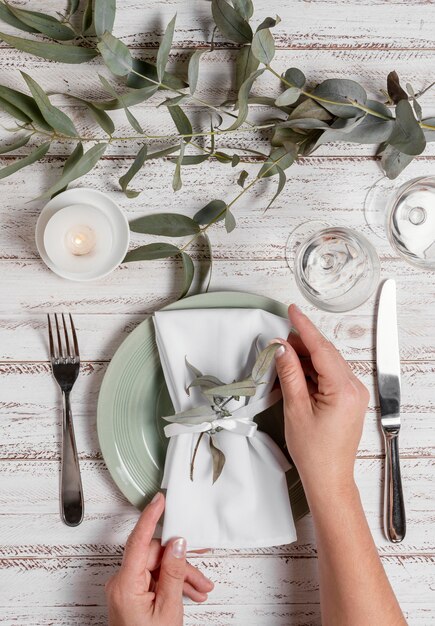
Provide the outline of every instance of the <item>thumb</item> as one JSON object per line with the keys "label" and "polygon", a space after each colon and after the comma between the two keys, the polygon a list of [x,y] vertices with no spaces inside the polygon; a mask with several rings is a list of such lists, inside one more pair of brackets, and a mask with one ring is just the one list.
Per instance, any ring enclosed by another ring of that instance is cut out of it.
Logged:
{"label": "thumb", "polygon": [[277,339],[273,341],[281,344],[275,353],[276,370],[280,381],[284,402],[289,407],[293,406],[297,410],[304,408],[309,401],[309,395],[304,373],[298,355],[289,343],[281,339]]}
{"label": "thumb", "polygon": [[169,542],[165,550],[161,564],[156,599],[156,604],[162,612],[169,614],[168,619],[171,613],[177,611],[182,603],[183,588],[185,579],[187,563],[186,562],[186,540],[182,537]]}

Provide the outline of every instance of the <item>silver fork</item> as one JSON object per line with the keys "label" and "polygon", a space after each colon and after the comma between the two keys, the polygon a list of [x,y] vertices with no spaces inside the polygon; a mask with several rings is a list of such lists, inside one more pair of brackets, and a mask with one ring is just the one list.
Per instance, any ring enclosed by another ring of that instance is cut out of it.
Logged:
{"label": "silver fork", "polygon": [[[69,313],[70,331],[67,326],[64,314],[55,314],[55,332],[53,333],[50,315],[48,315],[48,325],[51,363],[53,375],[61,390],[63,403],[62,438],[61,483],[60,491],[61,499],[61,515],[65,524],[69,526],[77,526],[82,522],[84,505],[83,500],[83,493],[70,404],[70,393],[79,373],[80,361],[76,332],[72,318]],[[63,333],[60,328],[59,317],[62,319]],[[57,341],[53,339],[55,333]],[[62,333],[64,337],[64,343],[62,339]]]}

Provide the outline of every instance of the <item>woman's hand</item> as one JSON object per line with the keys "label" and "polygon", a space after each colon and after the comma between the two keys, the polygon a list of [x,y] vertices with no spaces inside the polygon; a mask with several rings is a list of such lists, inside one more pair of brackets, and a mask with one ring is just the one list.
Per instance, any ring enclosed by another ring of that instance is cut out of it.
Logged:
{"label": "woman's hand", "polygon": [[146,507],[127,542],[121,568],[106,584],[106,592],[109,610],[109,626],[183,626],[183,593],[194,601],[201,602],[207,600],[207,593],[213,589],[213,583],[194,567],[186,562],[186,541],[182,538],[174,539],[163,549],[159,541],[152,539],[156,525],[164,510],[165,502],[163,494],[157,494],[153,501]]}
{"label": "woman's hand", "polygon": [[346,362],[335,348],[296,306],[292,304],[289,308],[289,318],[299,335],[291,333],[287,341],[281,341],[282,347],[276,352],[276,364],[284,398],[285,428],[288,449],[298,470],[309,501],[325,491],[339,494],[354,487],[353,471],[358,444],[361,436],[364,417],[369,398],[368,390],[355,376]]}

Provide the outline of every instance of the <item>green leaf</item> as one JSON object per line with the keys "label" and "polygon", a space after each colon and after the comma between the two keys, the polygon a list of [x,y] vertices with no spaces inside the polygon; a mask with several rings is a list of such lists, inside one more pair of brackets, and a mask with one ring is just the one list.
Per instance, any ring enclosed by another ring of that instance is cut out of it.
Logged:
{"label": "green leaf", "polygon": [[77,64],[87,62],[94,58],[98,53],[94,48],[85,48],[80,46],[55,43],[49,43],[21,38],[5,34],[0,32],[0,39],[11,46],[17,49],[39,57],[63,63]]}
{"label": "green leaf", "polygon": [[112,135],[115,130],[115,127],[113,122],[109,115],[102,109],[96,106],[94,102],[85,100],[84,99],[69,95],[74,99],[84,104],[89,110],[92,116],[95,120],[100,126],[107,134]]}
{"label": "green leaf", "polygon": [[140,89],[132,90],[125,93],[120,96],[114,92],[112,87],[111,93],[115,93],[116,97],[112,100],[100,101],[92,101],[92,105],[101,110],[115,110],[141,103],[149,99],[153,95],[155,94],[158,88],[157,85]]}
{"label": "green leaf", "polygon": [[20,9],[11,5],[6,3],[8,9],[19,21],[40,33],[57,40],[61,40],[62,41],[75,39],[75,34],[72,29],[52,16],[42,13]]}
{"label": "green leaf", "polygon": [[346,79],[327,79],[314,89],[313,94],[318,98],[321,105],[330,112],[339,117],[348,118],[354,117],[360,113],[360,109],[354,106],[353,103],[364,105],[366,104],[367,96],[365,91],[357,82]]}
{"label": "green leaf", "polygon": [[205,375],[199,374],[196,379],[193,380],[188,387],[187,390],[188,391],[193,387],[200,387],[202,391],[202,389],[207,389],[226,384],[214,376],[210,375]]}
{"label": "green leaf", "polygon": [[172,184],[173,191],[176,192],[180,190],[182,186],[181,171],[181,165],[184,155],[185,148],[186,144],[183,140],[180,145],[180,150],[179,155],[176,162],[176,165],[173,177]]}
{"label": "green leaf", "polygon": [[276,126],[273,132],[271,140],[271,145],[278,147],[285,146],[288,144],[298,144],[304,140],[306,135],[301,133],[307,132],[303,130],[296,130],[279,125],[281,126]]}
{"label": "green leaf", "polygon": [[46,142],[34,150],[27,156],[21,159],[15,161],[11,164],[1,169],[0,170],[0,179],[3,179],[7,177],[25,167],[34,163],[39,160],[43,158],[47,152],[50,146],[50,142]]}
{"label": "green leaf", "polygon": [[159,81],[161,82],[167,65],[172,45],[174,33],[176,18],[176,14],[169,23],[167,27],[161,42],[158,50],[156,63],[157,75]]}
{"label": "green leaf", "polygon": [[210,154],[206,154],[202,155],[188,155],[183,156],[182,162],[181,165],[186,166],[184,165],[188,166],[197,165],[204,162],[209,159]]}
{"label": "green leaf", "polygon": [[242,44],[251,42],[253,35],[252,30],[248,22],[225,0],[212,0],[212,14],[214,22],[223,36],[232,41]]}
{"label": "green leaf", "polygon": [[167,416],[163,417],[164,420],[169,422],[176,423],[178,422],[182,424],[185,423],[195,425],[200,423],[213,421],[216,419],[216,415],[209,405],[201,405],[196,407],[177,413],[171,416]]}
{"label": "green leaf", "polygon": [[173,146],[157,151],[148,154],[145,159],[146,160],[158,159],[172,154],[178,150],[179,150],[179,146],[178,144],[174,146]]}
{"label": "green leaf", "polygon": [[221,474],[223,470],[225,464],[226,458],[223,452],[217,447],[215,445],[211,435],[209,438],[209,443],[210,451],[212,456],[213,474],[213,480],[212,478],[213,485],[217,481]]}
{"label": "green leaf", "polygon": [[24,135],[17,140],[13,143],[5,146],[0,147],[0,155],[10,153],[22,147],[27,144],[30,138],[30,135]]}
{"label": "green leaf", "polygon": [[256,385],[252,377],[246,379],[241,381],[219,386],[204,390],[204,394],[207,396],[216,397],[230,397],[234,396],[249,397],[254,396],[256,392]]}
{"label": "green leaf", "polygon": [[187,216],[173,213],[158,213],[144,216],[136,219],[130,222],[130,228],[133,232],[171,237],[181,237],[198,233],[200,228],[197,222]]}
{"label": "green leaf", "polygon": [[180,299],[185,297],[188,293],[192,283],[194,276],[194,265],[192,260],[190,256],[186,253],[182,251],[181,255],[183,267],[183,285],[181,294]]}
{"label": "green leaf", "polygon": [[94,0],[86,0],[85,7],[83,13],[82,26],[83,34],[92,36],[96,35],[93,20],[93,10]]}
{"label": "green leaf", "polygon": [[129,48],[121,41],[106,31],[102,36],[100,42],[96,45],[101,54],[105,63],[112,73],[118,76],[125,76],[132,70],[133,62]]}
{"label": "green leaf", "polygon": [[[206,264],[206,270],[204,280],[205,287],[203,291],[206,293],[209,291],[212,276],[213,268],[213,252],[211,242],[206,232],[201,234],[206,244],[208,255],[206,258],[207,263]],[[208,282],[205,284],[205,280]],[[202,284],[199,285],[202,287]]]}
{"label": "green leaf", "polygon": [[239,14],[243,18],[247,21],[251,18],[254,12],[254,8],[252,0],[233,0],[233,5],[235,9]]}
{"label": "green leaf", "polygon": [[232,157],[226,153],[219,151],[215,151],[214,156],[218,162],[228,164],[232,162]]}
{"label": "green leaf", "polygon": [[326,121],[331,120],[331,114],[314,101],[308,98],[293,109],[289,119],[314,118],[322,121]]}
{"label": "green leaf", "polygon": [[[263,165],[258,174],[259,177],[269,177],[278,174],[280,169],[285,170],[293,164],[297,157],[297,151],[295,146],[284,146],[282,147],[274,148],[271,152],[267,160]],[[279,165],[279,169],[276,166]]]}
{"label": "green leaf", "polygon": [[285,106],[290,105],[294,103],[299,99],[301,92],[299,88],[295,87],[287,88],[275,101],[276,106]]}
{"label": "green leaf", "polygon": [[427,118],[423,120],[422,119],[422,124],[428,126],[433,128],[424,128],[422,129],[425,135],[426,142],[430,142],[435,141],[435,117],[431,117],[433,118]]}
{"label": "green leaf", "polygon": [[237,54],[236,63],[236,89],[238,90],[248,77],[258,68],[259,64],[259,60],[253,55],[251,45],[247,45],[241,47]]}
{"label": "green leaf", "polygon": [[234,216],[232,212],[227,208],[225,215],[225,228],[227,233],[229,233],[233,231],[236,227],[236,221]]}
{"label": "green leaf", "polygon": [[[146,61],[134,58],[133,61],[133,69],[135,73],[131,72],[127,78],[127,86],[135,89],[145,87],[150,85],[150,80],[159,83],[157,72],[157,69],[155,65]],[[187,84],[182,79],[169,72],[164,71],[162,82],[169,88],[174,90],[186,88]],[[167,87],[160,86],[160,88],[164,89]]]}
{"label": "green leaf", "polygon": [[[127,189],[128,185],[136,174],[140,171],[146,159],[147,155],[147,147],[145,144],[139,151],[133,163],[125,174],[119,178],[119,182],[122,190],[128,198],[133,198],[138,196],[140,192],[132,190]],[[130,226],[131,229],[131,223]]]}
{"label": "green leaf", "polygon": [[235,153],[232,158],[231,165],[232,167],[236,167],[240,162],[241,160],[239,155]]}
{"label": "green leaf", "polygon": [[283,190],[285,186],[287,178],[285,173],[282,168],[278,165],[275,166],[278,172],[279,180],[277,190],[273,197],[267,206],[265,210],[268,210],[272,205],[276,199],[280,194]]}
{"label": "green leaf", "polygon": [[252,42],[252,53],[258,60],[260,62],[266,65],[270,64],[275,54],[275,45],[273,36],[268,28],[260,28],[254,35]]}
{"label": "green leaf", "polygon": [[276,127],[278,128],[287,128],[304,129],[302,130],[311,129],[328,129],[331,127],[324,121],[313,118],[301,118],[297,119],[290,119]]}
{"label": "green leaf", "polygon": [[211,222],[215,222],[220,221],[224,219],[227,208],[227,206],[225,202],[221,200],[212,200],[195,214],[193,218],[199,225],[207,224]]}
{"label": "green leaf", "polygon": [[16,28],[29,33],[34,33],[38,32],[36,29],[29,27],[18,19],[13,15],[4,3],[0,1],[0,20]]}
{"label": "green leaf", "polygon": [[386,175],[389,179],[396,179],[402,171],[411,163],[414,157],[400,152],[394,146],[388,145],[383,152],[381,160],[381,164],[384,170]]}
{"label": "green leaf", "polygon": [[396,106],[396,118],[393,130],[389,139],[389,143],[395,147],[398,151],[411,156],[415,156],[420,154],[425,150],[426,142],[423,131],[415,117],[410,103],[406,100],[400,100]]}
{"label": "green leaf", "polygon": [[27,124],[31,122],[31,119],[20,110],[9,102],[0,98],[0,108],[16,119]]}
{"label": "green leaf", "polygon": [[400,82],[398,75],[396,71],[393,71],[388,74],[387,79],[387,88],[388,94],[391,100],[394,104],[398,104],[399,101],[404,100],[408,100],[408,96],[405,90],[401,87]]}
{"label": "green leaf", "polygon": [[118,95],[113,87],[107,80],[104,76],[100,75],[99,74],[99,78],[103,86],[110,94],[114,96],[114,100],[117,100],[123,107],[128,121],[134,130],[140,134],[143,134],[143,131],[139,123],[135,117],[128,108],[122,95]]}
{"label": "green leaf", "polygon": [[265,349],[261,351],[257,358],[252,371],[252,377],[255,383],[260,383],[269,370],[271,366],[274,361],[276,350],[282,345],[278,343],[269,344]]}
{"label": "green leaf", "polygon": [[124,107],[124,110],[128,121],[132,127],[137,133],[142,134],[143,134],[143,130],[141,126],[136,118],[133,114],[128,108],[129,107]]}
{"label": "green leaf", "polygon": [[[79,142],[73,151],[66,160],[64,164],[63,170],[63,174],[67,174],[74,165],[80,160],[83,155],[83,146],[81,142]],[[54,193],[52,197],[61,193],[67,189],[67,184],[63,188]]]}
{"label": "green leaf", "polygon": [[180,95],[174,97],[168,98],[167,98],[163,101],[157,105],[157,108],[164,106],[170,107],[180,103],[190,98],[189,94],[182,94]]}
{"label": "green leaf", "polygon": [[187,360],[187,357],[185,357],[185,363],[186,365],[192,372],[196,377],[200,377],[203,376],[202,372]]}
{"label": "green leaf", "polygon": [[73,15],[78,11],[80,4],[80,0],[68,0],[68,15]]}
{"label": "green leaf", "polygon": [[340,141],[363,144],[379,144],[388,140],[394,127],[394,121],[388,109],[381,103],[369,100],[366,105],[373,110],[389,117],[389,121],[381,118],[368,114],[363,117],[358,119],[358,123],[352,128],[343,132],[336,130],[336,123],[333,124],[330,129],[323,134],[321,138],[321,143],[325,143],[328,141]]}
{"label": "green leaf", "polygon": [[46,191],[40,198],[50,197],[64,187],[74,180],[83,176],[90,171],[91,171],[104,153],[107,147],[107,143],[100,143],[95,145],[82,155],[67,172],[63,172],[59,180]]}
{"label": "green leaf", "polygon": [[285,80],[291,84],[292,86],[297,87],[301,89],[303,88],[306,82],[306,78],[303,72],[297,68],[290,68],[286,70],[284,76]]}
{"label": "green leaf", "polygon": [[261,75],[262,75],[265,70],[264,68],[256,71],[247,78],[241,86],[238,93],[238,116],[236,120],[227,130],[235,130],[243,124],[247,118],[249,110],[248,103],[248,99],[250,91],[256,79]]}
{"label": "green leaf", "polygon": [[[31,120],[44,130],[52,130],[50,125],[45,120],[42,116],[40,111],[33,98],[30,96],[19,91],[0,85],[0,96],[1,100],[9,104],[14,108],[21,112],[24,117],[18,117],[19,113],[13,116],[26,122]],[[12,114],[12,110],[8,111]]]}
{"label": "green leaf", "polygon": [[95,32],[98,37],[102,37],[105,32],[112,33],[116,11],[116,0],[94,0],[93,5],[93,21]]}
{"label": "green leaf", "polygon": [[187,143],[191,141],[192,137],[191,136],[193,132],[192,126],[188,118],[182,109],[177,105],[167,108],[180,135],[182,135]]}
{"label": "green leaf", "polygon": [[245,182],[248,177],[248,173],[246,170],[242,170],[237,181],[237,184],[243,188]]}
{"label": "green leaf", "polygon": [[202,54],[204,54],[205,50],[196,50],[192,55],[189,60],[188,69],[188,80],[190,93],[193,95],[196,91],[199,75],[199,65]]}
{"label": "green leaf", "polygon": [[62,134],[68,136],[73,137],[77,135],[77,131],[72,121],[64,112],[52,105],[46,93],[35,80],[31,78],[28,74],[21,72],[22,75],[27,84],[38,107],[44,119],[53,129]]}
{"label": "green leaf", "polygon": [[123,262],[129,262],[155,260],[172,257],[180,255],[180,249],[172,244],[162,243],[153,243],[147,245],[141,246],[127,253],[126,257],[124,258]]}

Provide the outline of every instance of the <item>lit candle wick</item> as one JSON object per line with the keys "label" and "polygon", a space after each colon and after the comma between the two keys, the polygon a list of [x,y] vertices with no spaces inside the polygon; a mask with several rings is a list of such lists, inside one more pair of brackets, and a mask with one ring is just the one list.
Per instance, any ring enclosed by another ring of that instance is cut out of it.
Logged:
{"label": "lit candle wick", "polygon": [[67,249],[74,255],[86,255],[94,250],[96,243],[96,239],[94,230],[88,226],[82,225],[78,225],[68,230],[65,237],[65,244]]}

